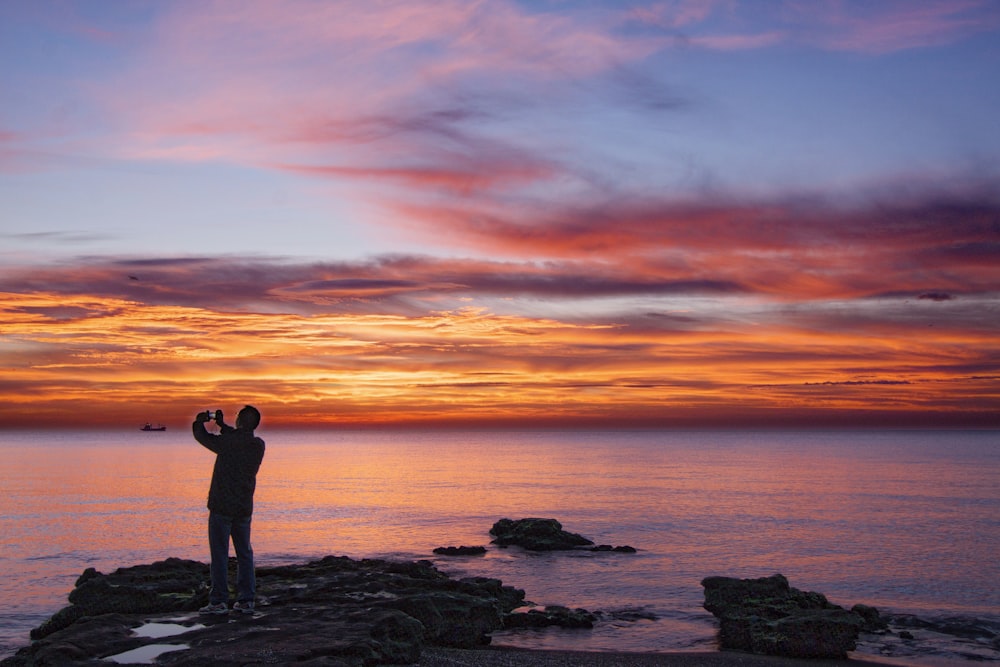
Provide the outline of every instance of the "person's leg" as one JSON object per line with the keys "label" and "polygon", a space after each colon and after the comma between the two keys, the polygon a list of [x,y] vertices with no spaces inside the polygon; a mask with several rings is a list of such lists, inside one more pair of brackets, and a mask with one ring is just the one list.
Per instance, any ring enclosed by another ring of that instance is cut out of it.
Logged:
{"label": "person's leg", "polygon": [[251,543],[251,516],[235,518],[232,523],[231,534],[237,558],[237,602],[253,602],[255,598],[255,582],[254,559]]}
{"label": "person's leg", "polygon": [[228,587],[228,566],[229,544],[232,522],[232,518],[216,513],[210,513],[209,520],[209,541],[211,557],[211,585],[210,604],[228,603],[229,594]]}

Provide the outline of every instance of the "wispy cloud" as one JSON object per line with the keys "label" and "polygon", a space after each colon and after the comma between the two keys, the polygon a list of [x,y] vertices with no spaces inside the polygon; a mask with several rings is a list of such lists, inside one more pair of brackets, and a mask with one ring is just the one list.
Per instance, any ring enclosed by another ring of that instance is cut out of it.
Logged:
{"label": "wispy cloud", "polygon": [[[501,199],[487,209],[472,203],[410,205],[401,217],[425,222],[424,234],[439,236],[438,247],[474,251],[467,259],[395,254],[365,260],[314,262],[260,258],[189,257],[79,261],[73,268],[36,266],[20,271],[15,265],[0,274],[10,291],[62,289],[119,297],[138,295],[162,304],[201,305],[228,299],[231,304],[287,301],[308,304],[311,299],[399,300],[476,298],[571,298],[751,295],[779,303],[807,303],[833,299],[911,298],[936,302],[1000,293],[1000,202],[978,190],[972,193],[883,194],[861,203],[844,204],[817,197],[770,201],[689,201],[622,199],[586,202],[570,207],[503,207]],[[77,243],[93,236],[66,232],[19,233],[18,239]]]}
{"label": "wispy cloud", "polygon": [[709,280],[778,298],[797,299],[874,296],[882,293],[943,291],[969,294],[996,292],[1000,286],[994,267],[1000,259],[1000,240],[997,236],[1000,203],[988,196],[932,195],[917,197],[885,197],[857,205],[841,205],[819,198],[755,202],[684,202],[645,200],[589,202],[557,211],[450,206],[410,207],[404,212],[408,219],[422,219],[438,233],[448,229],[447,237],[457,246],[504,253],[511,257],[583,259],[605,265],[631,266],[648,276],[676,280]]}
{"label": "wispy cloud", "polygon": [[73,230],[51,230],[47,231],[8,233],[0,232],[0,237],[11,241],[65,245],[75,245],[95,242],[109,239],[111,236],[105,233]]}
{"label": "wispy cloud", "polygon": [[940,46],[974,35],[1000,28],[1000,10],[995,3],[982,0],[968,0],[956,2],[949,0],[934,0],[918,2],[898,1],[874,4],[863,2],[828,2],[797,4],[795,16],[809,17],[814,21],[813,28],[819,45],[832,49],[878,54],[910,49]]}
{"label": "wispy cloud", "polygon": [[[279,8],[267,2],[242,2],[237,13],[224,3],[196,9],[181,4],[161,20],[142,61],[135,64],[135,71],[104,92],[106,101],[135,129],[135,136],[153,150],[161,150],[180,141],[203,148],[213,139],[228,150],[253,155],[253,149],[234,140],[239,135],[278,141],[289,136],[314,136],[317,128],[329,138],[364,135],[387,109],[408,110],[430,90],[514,92],[575,76],[587,76],[652,53],[657,47],[655,40],[619,38],[597,25],[578,22],[556,13],[529,14],[510,2],[473,3],[450,0],[431,3],[286,3]],[[428,129],[457,119],[426,115],[417,119]],[[379,121],[381,128],[407,129],[405,122]],[[171,89],[148,83],[160,77],[176,83]],[[328,87],[302,84],[329,80]],[[116,91],[126,83],[127,97]]]}
{"label": "wispy cloud", "polygon": [[[763,4],[750,2],[724,2],[705,0],[688,2],[657,2],[629,12],[629,16],[646,25],[658,27],[674,37],[677,46],[726,51],[766,48],[782,44],[867,54],[882,54],[905,50],[940,46],[996,29],[1000,24],[1000,9],[988,0],[921,0],[917,1],[895,0],[873,3],[862,0],[821,0],[805,2],[790,0]],[[779,26],[770,29],[760,26]]]}

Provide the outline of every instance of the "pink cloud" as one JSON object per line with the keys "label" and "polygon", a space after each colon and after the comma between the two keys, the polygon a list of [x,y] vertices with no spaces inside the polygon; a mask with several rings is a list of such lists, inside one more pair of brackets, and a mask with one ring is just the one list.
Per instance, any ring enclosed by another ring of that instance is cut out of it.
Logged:
{"label": "pink cloud", "polygon": [[1000,206],[993,198],[966,198],[929,195],[921,199],[889,199],[849,208],[837,207],[820,200],[781,202],[677,202],[663,201],[591,203],[549,211],[453,204],[403,207],[401,216],[424,221],[430,233],[455,245],[517,258],[561,258],[565,260],[608,263],[663,280],[709,280],[787,299],[853,298],[892,293],[929,292],[991,293],[1000,290],[1000,276],[995,269],[1000,252],[996,229]]}
{"label": "pink cloud", "polygon": [[0,130],[0,173],[26,173],[45,169],[55,164],[64,163],[72,159],[53,152],[38,150],[37,144],[33,145],[31,138],[19,132]]}
{"label": "pink cloud", "polygon": [[424,167],[417,166],[405,168],[321,166],[297,165],[279,165],[281,169],[302,174],[368,180],[378,182],[398,183],[414,188],[429,187],[439,191],[449,191],[463,195],[514,183],[531,182],[550,176],[551,170],[538,165],[505,165],[494,163],[476,163],[461,159],[451,169],[433,165]]}
{"label": "pink cloud", "polygon": [[785,33],[777,31],[770,31],[756,34],[713,35],[692,37],[684,40],[687,45],[721,51],[737,51],[759,49],[774,46],[784,41],[787,37]]}
{"label": "pink cloud", "polygon": [[1000,26],[1000,7],[996,3],[979,0],[932,0],[923,2],[899,1],[884,3],[850,3],[832,2],[803,4],[798,7],[812,21],[818,43],[825,48],[876,54],[948,44]]}
{"label": "pink cloud", "polygon": [[989,0],[892,0],[874,3],[863,0],[788,0],[770,3],[702,0],[677,0],[673,2],[658,2],[628,11],[628,16],[646,25],[656,26],[676,36],[675,45],[727,51],[768,48],[782,43],[833,50],[877,54],[949,44],[1000,27],[1000,8]]}
{"label": "pink cloud", "polygon": [[494,82],[502,88],[515,76],[519,86],[541,85],[551,79],[588,75],[647,56],[659,47],[655,40],[617,38],[602,27],[573,21],[559,14],[528,14],[511,2],[472,3],[461,0],[421,3],[323,3],[295,1],[276,3],[253,0],[236,4],[223,2],[173,5],[156,26],[150,42],[128,75],[100,91],[104,98],[134,130],[134,137],[151,149],[184,141],[200,145],[214,140],[235,159],[246,159],[247,143],[268,144],[271,150],[297,128],[308,127],[318,120],[342,123],[411,106],[413,97],[435,87],[448,87],[464,82]]}
{"label": "pink cloud", "polygon": [[631,8],[628,13],[632,17],[644,23],[667,28],[679,28],[698,23],[707,19],[710,15],[720,4],[720,0],[671,0],[657,2],[644,6]]}

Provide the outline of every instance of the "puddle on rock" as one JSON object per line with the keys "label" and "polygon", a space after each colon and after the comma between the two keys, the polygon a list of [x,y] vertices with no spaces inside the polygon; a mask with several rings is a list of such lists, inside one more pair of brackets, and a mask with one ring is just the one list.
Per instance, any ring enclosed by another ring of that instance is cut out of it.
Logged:
{"label": "puddle on rock", "polygon": [[196,624],[188,626],[174,623],[167,623],[149,622],[132,630],[136,636],[144,638],[161,638],[173,636],[207,627],[201,624]]}
{"label": "puddle on rock", "polygon": [[185,644],[152,644],[104,658],[105,660],[120,664],[153,664],[156,659],[161,655],[170,652],[190,649],[189,645]]}

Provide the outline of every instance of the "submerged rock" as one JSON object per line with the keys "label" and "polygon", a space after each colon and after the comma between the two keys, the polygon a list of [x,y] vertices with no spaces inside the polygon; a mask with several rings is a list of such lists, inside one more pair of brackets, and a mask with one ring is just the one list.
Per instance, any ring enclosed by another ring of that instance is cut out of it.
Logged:
{"label": "submerged rock", "polygon": [[633,553],[637,553],[637,550],[633,547],[625,545],[614,546],[610,545],[598,545],[590,549],[590,551],[597,552]]}
{"label": "submerged rock", "polygon": [[[915,629],[968,640],[976,640],[991,644],[996,648],[1000,649],[1000,626],[997,622],[981,618],[958,616],[947,616],[935,618],[923,618],[908,614],[893,614],[886,620],[896,628]],[[913,634],[904,629],[900,634],[901,638],[904,633],[909,634],[912,640]]]}
{"label": "submerged rock", "polygon": [[451,546],[434,548],[433,553],[438,555],[453,556],[473,556],[484,555],[487,549],[483,546],[464,546]]}
{"label": "submerged rock", "polygon": [[708,577],[702,581],[705,597],[704,607],[720,620],[719,637],[721,648],[745,651],[753,653],[801,658],[846,658],[848,652],[856,648],[859,630],[878,627],[881,622],[876,609],[865,606],[852,612],[829,602],[824,595],[814,592],[804,592],[791,587],[784,576],[777,574],[770,577],[755,579],[740,579],[725,577]]}

